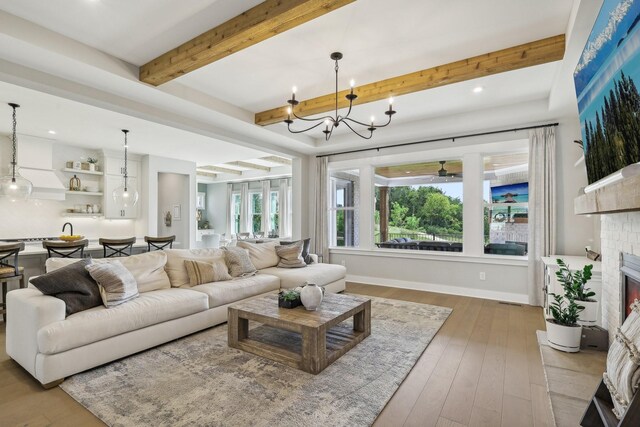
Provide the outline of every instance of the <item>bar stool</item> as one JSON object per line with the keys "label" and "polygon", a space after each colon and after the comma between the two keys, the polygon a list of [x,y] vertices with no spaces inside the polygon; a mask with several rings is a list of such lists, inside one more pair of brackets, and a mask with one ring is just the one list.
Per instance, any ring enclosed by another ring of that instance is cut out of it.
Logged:
{"label": "bar stool", "polygon": [[88,244],[88,239],[80,239],[82,240],[70,241],[57,241],[51,240],[43,241],[42,246],[48,251],[48,258],[56,257],[67,258],[84,258],[84,249]]}
{"label": "bar stool", "polygon": [[170,236],[162,237],[144,236],[145,243],[146,241],[148,245],[148,252],[151,252],[153,250],[164,250],[168,245],[170,250],[172,249],[172,245],[175,240],[175,235]]}
{"label": "bar stool", "polygon": [[2,303],[0,303],[0,310],[2,311],[3,319],[6,325],[6,318],[7,308],[6,304],[7,284],[12,281],[18,280],[20,288],[26,287],[24,277],[24,268],[18,266],[18,255],[20,251],[24,250],[25,246],[23,242],[13,243],[0,242],[0,282],[2,286]]}
{"label": "bar stool", "polygon": [[[131,254],[133,244],[137,241],[135,237],[130,238],[118,239],[99,238],[99,244],[103,246],[103,257],[106,258],[111,257],[115,257],[130,256]],[[109,249],[112,253],[106,253]]]}
{"label": "bar stool", "polygon": [[242,232],[244,233],[237,233],[236,236],[237,240],[246,240],[250,238],[251,233],[247,232]]}

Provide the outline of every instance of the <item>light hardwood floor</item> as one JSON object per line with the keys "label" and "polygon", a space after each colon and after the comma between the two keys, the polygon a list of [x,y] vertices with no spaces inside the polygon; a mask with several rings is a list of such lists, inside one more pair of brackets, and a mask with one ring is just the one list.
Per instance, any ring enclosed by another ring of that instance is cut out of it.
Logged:
{"label": "light hardwood floor", "polygon": [[[534,331],[545,328],[541,308],[503,304],[493,301],[426,292],[348,283],[347,292],[452,307],[453,312],[375,422],[374,426],[426,426],[447,427],[470,426],[552,426],[542,364]],[[0,321],[0,426],[81,426],[104,425],[59,388],[45,390],[5,354],[5,327]]]}

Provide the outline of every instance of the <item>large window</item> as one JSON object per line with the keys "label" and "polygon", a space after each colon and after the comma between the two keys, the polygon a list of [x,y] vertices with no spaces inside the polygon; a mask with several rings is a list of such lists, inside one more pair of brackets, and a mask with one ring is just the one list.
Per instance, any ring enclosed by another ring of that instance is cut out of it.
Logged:
{"label": "large window", "polygon": [[231,223],[232,233],[235,234],[240,233],[240,223],[241,201],[241,194],[235,191],[232,195],[231,205],[232,203],[232,225]]}
{"label": "large window", "polygon": [[270,217],[269,220],[269,230],[267,230],[270,235],[277,235],[279,232],[279,218],[280,212],[279,195],[279,191],[270,191],[270,208],[269,213]]}
{"label": "large window", "polygon": [[376,199],[375,222],[375,242],[379,248],[456,252],[462,252],[463,212],[463,173],[462,162],[459,158],[440,161],[379,167],[375,169]]}
{"label": "large window", "polygon": [[250,192],[249,196],[250,202],[249,206],[249,210],[251,221],[252,233],[260,232],[262,228],[262,192]]}
{"label": "large window", "polygon": [[527,254],[528,242],[528,153],[523,151],[488,156],[484,157],[484,227],[485,253],[493,255],[510,255],[523,256]]}
{"label": "large window", "polygon": [[357,207],[359,199],[359,170],[351,170],[349,171],[333,171],[330,175],[330,194],[329,213],[330,235],[330,246],[347,247],[358,246],[358,211]]}

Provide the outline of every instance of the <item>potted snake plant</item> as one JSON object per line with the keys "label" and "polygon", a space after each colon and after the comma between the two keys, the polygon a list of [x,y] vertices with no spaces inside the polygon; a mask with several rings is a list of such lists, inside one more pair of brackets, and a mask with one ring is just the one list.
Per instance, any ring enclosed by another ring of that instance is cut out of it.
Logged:
{"label": "potted snake plant", "polygon": [[549,306],[553,318],[546,318],[547,339],[550,347],[567,352],[578,352],[580,349],[580,344],[582,331],[582,327],[578,322],[579,314],[585,307],[578,305],[571,294],[565,293],[564,295],[552,293],[551,295],[555,300]]}
{"label": "potted snake plant", "polygon": [[570,294],[577,303],[584,308],[579,314],[578,323],[584,326],[591,326],[596,325],[598,314],[598,301],[594,299],[595,293],[591,289],[587,287],[587,283],[592,277],[592,273],[593,265],[585,265],[582,270],[571,272],[566,263],[561,259],[556,260],[559,267],[556,276],[558,280],[562,285],[566,294]]}

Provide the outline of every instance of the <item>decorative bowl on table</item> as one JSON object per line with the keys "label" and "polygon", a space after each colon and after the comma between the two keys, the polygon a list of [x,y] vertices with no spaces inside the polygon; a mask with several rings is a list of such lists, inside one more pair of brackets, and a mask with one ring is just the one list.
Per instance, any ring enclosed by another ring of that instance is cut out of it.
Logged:
{"label": "decorative bowl on table", "polygon": [[61,235],[60,234],[59,239],[66,242],[71,242],[81,240],[85,237],[82,235]]}

